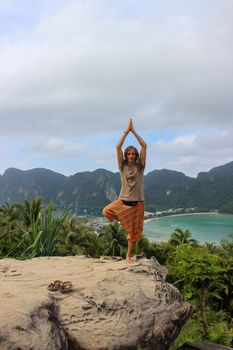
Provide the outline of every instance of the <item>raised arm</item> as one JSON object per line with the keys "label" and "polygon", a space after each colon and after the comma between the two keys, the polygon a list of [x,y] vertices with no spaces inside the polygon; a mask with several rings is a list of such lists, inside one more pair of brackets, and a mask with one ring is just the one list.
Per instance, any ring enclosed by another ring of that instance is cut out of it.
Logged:
{"label": "raised arm", "polygon": [[131,119],[130,119],[126,130],[123,133],[123,134],[117,144],[116,143],[117,157],[118,165],[119,169],[122,169],[123,165],[123,155],[122,146],[124,142],[126,137],[130,131],[131,129]]}
{"label": "raised arm", "polygon": [[141,147],[140,150],[140,159],[143,166],[145,166],[146,158],[146,152],[147,146],[145,142],[142,138],[135,130],[133,125],[132,118],[130,120],[130,130],[134,135],[138,141]]}

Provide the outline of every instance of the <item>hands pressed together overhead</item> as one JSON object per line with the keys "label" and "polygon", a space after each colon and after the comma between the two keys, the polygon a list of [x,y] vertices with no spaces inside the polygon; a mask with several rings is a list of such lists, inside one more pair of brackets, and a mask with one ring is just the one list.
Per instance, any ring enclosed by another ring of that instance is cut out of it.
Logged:
{"label": "hands pressed together overhead", "polygon": [[126,129],[123,133],[123,134],[120,138],[120,139],[116,145],[117,153],[118,164],[120,169],[122,168],[123,160],[123,154],[122,147],[125,140],[130,131],[131,131],[141,146],[139,154],[140,154],[140,159],[142,164],[145,165],[146,157],[146,148],[147,146],[145,142],[139,134],[135,131],[132,118],[130,118]]}
{"label": "hands pressed together overhead", "polygon": [[130,118],[128,124],[127,128],[125,132],[128,134],[130,131],[133,132],[135,131],[133,124],[133,122],[132,118]]}

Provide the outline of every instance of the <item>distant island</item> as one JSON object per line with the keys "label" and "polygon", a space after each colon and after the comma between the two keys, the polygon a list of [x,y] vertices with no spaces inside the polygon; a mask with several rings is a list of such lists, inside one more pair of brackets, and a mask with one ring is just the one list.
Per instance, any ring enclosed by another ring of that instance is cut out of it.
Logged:
{"label": "distant island", "polygon": [[[119,173],[115,173],[104,169],[98,169],[94,171],[79,172],[71,176],[65,176],[48,169],[38,168],[24,171],[14,168],[8,168],[0,178],[0,204],[19,202],[36,198],[41,197],[46,205],[52,199],[58,208],[72,207],[74,212],[81,214],[99,215],[105,205],[116,198],[120,189],[120,184]],[[151,212],[173,210],[187,210],[195,208],[194,211],[218,211],[224,213],[229,213],[233,214],[233,161],[223,165],[212,169],[208,172],[202,172],[198,174],[196,178],[187,176],[181,172],[166,169],[154,170],[144,176],[144,180],[146,211]]]}

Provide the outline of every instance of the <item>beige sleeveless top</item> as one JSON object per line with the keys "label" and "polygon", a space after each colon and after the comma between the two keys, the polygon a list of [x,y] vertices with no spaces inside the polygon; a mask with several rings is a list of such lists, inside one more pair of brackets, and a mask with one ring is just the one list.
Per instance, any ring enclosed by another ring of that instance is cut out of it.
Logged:
{"label": "beige sleeveless top", "polygon": [[121,189],[119,197],[119,199],[127,201],[144,201],[144,196],[143,181],[145,165],[144,167],[139,160],[133,167],[130,167],[126,164],[123,165],[122,169],[120,169],[121,185]]}

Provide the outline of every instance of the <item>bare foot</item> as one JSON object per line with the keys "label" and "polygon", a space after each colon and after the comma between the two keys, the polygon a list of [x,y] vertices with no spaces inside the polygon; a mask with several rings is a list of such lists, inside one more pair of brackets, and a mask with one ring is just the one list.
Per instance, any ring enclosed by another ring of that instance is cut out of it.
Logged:
{"label": "bare foot", "polygon": [[126,263],[129,264],[136,262],[133,260],[132,259],[130,256],[126,256]]}

